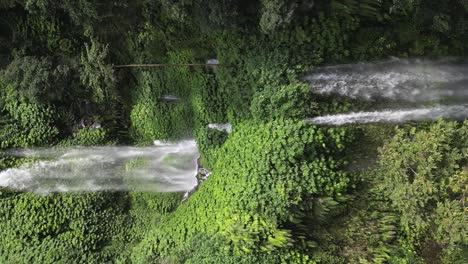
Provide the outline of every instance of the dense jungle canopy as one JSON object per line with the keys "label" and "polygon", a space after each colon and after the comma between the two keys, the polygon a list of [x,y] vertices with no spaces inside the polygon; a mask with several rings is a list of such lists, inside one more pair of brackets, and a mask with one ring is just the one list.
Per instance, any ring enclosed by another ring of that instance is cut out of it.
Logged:
{"label": "dense jungle canopy", "polygon": [[[343,112],[372,110],[377,106],[401,106],[401,102],[369,101],[342,96],[318,94],[304,76],[323,66],[387,60],[391,58],[452,58],[466,60],[468,53],[468,2],[463,0],[284,0],[0,0],[0,172],[36,160],[10,155],[9,150],[15,148],[127,145],[148,146],[155,140],[173,140],[195,138],[200,154],[200,165],[212,173],[187,200],[181,202],[184,192],[112,191],[86,192],[56,192],[46,195],[10,189],[0,176],[0,263],[323,263],[327,264],[364,263],[468,263],[468,121],[453,120],[337,126],[310,125],[302,119]],[[215,64],[220,66],[125,67],[130,64]],[[231,123],[232,133],[210,129],[208,124]],[[125,167],[144,166],[144,160],[135,160]]]}

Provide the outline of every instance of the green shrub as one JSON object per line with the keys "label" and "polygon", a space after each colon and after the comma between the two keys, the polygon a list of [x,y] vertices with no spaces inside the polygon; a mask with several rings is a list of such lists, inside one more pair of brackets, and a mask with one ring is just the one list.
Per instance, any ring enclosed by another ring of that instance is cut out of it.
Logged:
{"label": "green shrub", "polygon": [[103,128],[82,128],[73,134],[72,138],[59,143],[63,146],[94,146],[105,145],[108,141],[108,132]]}
{"label": "green shrub", "polygon": [[255,94],[252,103],[251,108],[252,116],[257,119],[266,120],[280,117],[298,119],[307,117],[313,114],[313,107],[311,94],[312,94],[310,86],[305,84],[291,84],[287,86],[283,86],[279,88],[267,86],[264,90]]}
{"label": "green shrub", "polygon": [[[137,86],[133,94],[133,104],[130,116],[135,139],[140,140],[171,139],[175,139],[188,136],[192,134],[193,120],[193,112],[190,97],[191,93],[192,77],[188,68],[182,67],[170,67],[162,69],[156,69],[152,72],[144,71],[139,73]],[[191,58],[192,54],[188,51],[182,51],[179,53],[169,53],[169,58],[171,63],[185,63]],[[165,95],[173,95],[181,99],[180,102],[174,103],[165,102],[159,98]]]}
{"label": "green shrub", "polygon": [[[286,26],[290,24],[294,16],[294,12],[295,12],[299,5],[298,1],[265,0],[261,0],[262,8],[261,16],[259,24],[260,28],[263,33],[271,33],[278,29]],[[313,1],[312,4],[313,7]]]}
{"label": "green shrub", "polygon": [[111,249],[111,241],[116,244],[127,227],[124,211],[126,207],[125,194],[96,193],[64,194],[52,194],[48,196],[40,196],[28,193],[17,193],[11,194],[0,192],[0,199],[0,245],[0,263],[101,263],[113,260],[120,253],[118,247]]}
{"label": "green shrub", "polygon": [[81,55],[80,79],[82,83],[91,96],[92,102],[99,104],[107,104],[111,101],[116,100],[118,96],[116,89],[116,79],[114,75],[114,70],[112,66],[106,62],[109,51],[108,46],[102,44],[95,40],[91,40],[91,45],[85,44],[85,49]]}
{"label": "green shrub", "polygon": [[228,98],[224,97],[214,75],[204,73],[201,71],[197,71],[192,86],[192,95],[191,93],[192,107],[194,112],[195,124],[201,126],[205,126],[210,123],[223,123],[227,121],[226,108]]}
{"label": "green shrub", "polygon": [[59,133],[58,129],[53,124],[55,113],[51,107],[41,106],[34,104],[29,104],[22,103],[18,104],[9,104],[5,107],[8,113],[8,118],[5,125],[0,130],[1,148],[12,147],[24,147],[44,145],[53,143]]}
{"label": "green shrub", "polygon": [[[174,257],[178,248],[198,235],[213,236],[218,233],[222,242],[221,246],[233,251],[237,254],[249,254],[255,252],[275,252],[291,246],[292,241],[290,231],[280,225],[291,218],[290,207],[301,204],[308,195],[340,194],[347,185],[348,179],[347,174],[339,170],[342,161],[338,154],[343,150],[342,144],[349,136],[344,129],[325,130],[307,126],[301,122],[284,121],[280,119],[269,123],[247,122],[240,124],[235,131],[218,151],[212,174],[194,194],[173,213],[163,217],[156,227],[151,230],[145,238],[135,249],[132,255],[134,262],[143,263],[160,257],[165,258]],[[333,159],[336,154],[338,159]]]}
{"label": "green shrub", "polygon": [[[466,168],[467,162],[466,152],[468,147],[466,139],[468,134],[468,123],[458,124],[454,122],[447,122],[441,121],[432,125],[426,130],[418,130],[412,128],[408,131],[399,128],[392,140],[382,148],[379,164],[379,178],[382,182],[380,188],[389,198],[393,207],[400,213],[400,223],[406,242],[424,258],[440,257],[444,250],[462,249],[467,247],[467,243],[460,237],[467,236],[467,228],[462,204],[467,200],[466,184],[467,178]],[[428,252],[427,248],[434,248]]]}
{"label": "green shrub", "polygon": [[162,139],[176,139],[190,135],[191,131],[192,122],[190,119],[191,114],[189,109],[184,105],[164,103],[156,103],[153,101],[147,100],[134,105],[132,110],[130,116],[132,122],[133,130],[137,139],[147,140]]}
{"label": "green shrub", "polygon": [[204,167],[209,169],[213,168],[214,164],[215,164],[218,157],[217,152],[225,142],[229,136],[226,132],[213,129],[210,129],[206,127],[200,127],[196,132],[197,145],[200,153],[202,163]]}
{"label": "green shrub", "polygon": [[72,70],[68,65],[55,66],[49,58],[43,57],[39,58],[29,56],[17,58],[10,63],[6,69],[0,72],[0,78],[2,79],[4,88],[0,92],[1,96],[0,103],[7,104],[11,104],[17,102],[39,104],[44,104],[56,101],[60,101],[71,92],[66,90],[67,80],[70,76]]}
{"label": "green shrub", "polygon": [[76,47],[76,41],[72,36],[72,32],[65,29],[68,25],[65,24],[63,20],[61,20],[57,17],[47,17],[36,14],[31,14],[25,17],[16,17],[14,28],[15,34],[13,38],[13,43],[22,44],[28,50],[35,54],[45,54],[49,52],[55,55],[60,53],[72,57]]}
{"label": "green shrub", "polygon": [[272,253],[257,252],[254,254],[244,254],[242,255],[236,254],[223,248],[223,241],[217,236],[212,237],[200,235],[194,237],[181,251],[174,255],[166,258],[161,258],[157,260],[160,262],[202,264],[226,263],[231,264],[241,263],[246,264],[254,263],[265,264],[277,263],[286,264],[315,264],[308,255],[292,250],[276,251],[278,252]]}

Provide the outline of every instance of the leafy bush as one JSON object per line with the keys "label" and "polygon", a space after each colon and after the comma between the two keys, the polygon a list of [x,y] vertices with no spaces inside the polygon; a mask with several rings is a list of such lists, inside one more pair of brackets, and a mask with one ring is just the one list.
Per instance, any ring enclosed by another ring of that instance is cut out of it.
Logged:
{"label": "leafy bush", "polygon": [[80,77],[82,84],[89,90],[93,102],[100,104],[108,103],[110,101],[115,100],[117,96],[114,72],[113,67],[105,62],[107,58],[109,51],[107,46],[103,45],[93,39],[90,46],[85,42],[85,50],[81,55],[81,72]]}
{"label": "leafy bush", "polygon": [[[197,235],[213,236],[219,234],[224,247],[238,254],[245,254],[256,252],[271,252],[290,247],[292,242],[290,232],[281,225],[291,217],[289,207],[300,204],[307,195],[338,194],[347,186],[348,179],[347,174],[339,170],[342,161],[338,154],[344,149],[339,142],[349,137],[344,130],[327,131],[313,127],[308,127],[302,122],[285,121],[281,119],[270,123],[247,122],[240,124],[218,152],[218,158],[209,178],[189,200],[181,205],[174,213],[163,217],[158,225],[150,231],[141,244],[136,247],[132,257],[137,264],[161,257],[165,258],[175,256],[177,248],[185,244]],[[338,159],[334,160],[333,155],[337,155]]]}
{"label": "leafy bush", "polygon": [[313,113],[313,105],[311,105],[312,100],[311,95],[312,94],[310,86],[305,84],[289,84],[291,85],[279,87],[279,89],[268,86],[263,91],[255,93],[251,107],[252,116],[257,119],[261,119],[268,120],[268,119],[281,117],[286,118],[292,118],[296,119],[308,117]]}
{"label": "leafy bush", "polygon": [[197,71],[193,82],[191,98],[192,102],[192,106],[194,113],[195,123],[201,126],[205,126],[210,123],[223,123],[227,121],[226,111],[227,99],[223,95],[215,78],[212,74],[206,74],[201,71]]}
{"label": "leafy bush", "polygon": [[0,245],[0,262],[5,263],[25,262],[44,263],[100,263],[112,260],[120,253],[118,247],[113,249],[106,247],[111,246],[111,241],[117,243],[126,228],[126,220],[122,210],[126,207],[125,203],[124,194],[114,194],[100,193],[88,194],[84,193],[76,194],[54,194],[47,196],[39,196],[28,193],[9,193],[1,191],[0,196]]}
{"label": "leafy bush", "polygon": [[210,129],[206,127],[200,127],[196,132],[197,144],[200,154],[202,163],[204,167],[209,169],[213,168],[214,164],[215,164],[218,157],[217,154],[218,151],[228,138],[228,134],[226,132],[213,129]]}
{"label": "leafy bush", "polygon": [[207,263],[205,264],[222,262],[230,264],[241,263],[248,264],[252,263],[267,264],[275,263],[290,264],[315,264],[308,255],[292,250],[286,250],[273,253],[269,252],[269,253],[260,252],[255,254],[249,254],[239,255],[223,249],[223,241],[216,236],[212,237],[200,235],[201,236],[195,236],[180,252],[169,257],[157,259],[159,262],[188,263],[196,264]]}
{"label": "leafy bush", "polygon": [[66,83],[72,69],[67,66],[54,66],[51,60],[45,57],[39,58],[28,56],[17,58],[12,61],[6,69],[0,72],[0,76],[4,85],[4,90],[0,92],[2,96],[0,103],[13,103],[17,102],[38,104],[42,104],[60,100],[67,95]]}
{"label": "leafy bush", "polygon": [[[135,139],[142,140],[167,139],[172,139],[184,137],[191,135],[193,124],[193,112],[190,101],[192,77],[188,68],[182,67],[171,67],[166,69],[158,69],[151,72],[144,71],[139,74],[138,83],[134,93],[134,103],[130,115]],[[190,59],[191,53],[187,51],[178,53],[170,53],[169,58],[171,63],[183,63]],[[160,98],[166,95],[173,95],[180,98],[180,102],[173,103],[165,102]]]}
{"label": "leafy bush", "polygon": [[[135,141],[144,141],[191,136],[195,132],[204,165],[213,170],[209,179],[179,208],[181,193],[161,194],[141,192],[82,194],[56,194],[46,197],[0,190],[0,263],[127,263],[131,262],[152,263],[219,263],[419,263],[432,261],[444,263],[466,263],[466,214],[462,205],[466,203],[466,125],[449,123],[411,131],[398,129],[394,138],[382,149],[378,173],[371,171],[367,177],[343,171],[351,147],[354,161],[361,157],[368,166],[376,149],[360,139],[353,142],[354,128],[310,127],[296,120],[309,115],[343,112],[359,107],[361,103],[320,96],[311,97],[309,88],[298,81],[314,66],[387,58],[391,56],[466,56],[467,31],[466,12],[468,6],[465,0],[387,0],[315,0],[269,0],[97,1],[8,0],[0,2],[0,116],[0,147],[26,147],[52,144],[75,131],[77,122],[89,118],[104,124],[102,129],[83,128],[62,144],[94,145],[117,139],[129,140],[128,130]],[[224,65],[214,68],[182,67],[113,69],[112,64],[141,63],[200,63],[214,57]],[[0,157],[0,169],[11,167],[29,160],[7,156],[5,151]],[[207,123],[233,123],[233,135],[206,128]],[[392,132],[376,130],[372,134],[378,142],[392,138]],[[165,102],[159,98],[171,94],[181,99],[177,104]],[[348,170],[363,169],[350,165]]]}
{"label": "leafy bush", "polygon": [[163,139],[177,139],[191,134],[191,130],[190,109],[183,105],[164,103],[155,103],[154,101],[146,100],[144,102],[140,102],[133,107],[130,117],[132,122],[133,129],[136,139],[146,140]]}
{"label": "leafy bush", "polygon": [[[260,21],[259,25],[262,32],[267,33],[272,33],[277,29],[289,24],[292,20],[295,12],[299,5],[298,1],[294,0],[290,1],[272,0],[262,0],[262,9]],[[313,1],[312,4],[313,7]]]}
{"label": "leafy bush", "polygon": [[81,146],[94,146],[103,145],[108,142],[108,132],[103,128],[82,128],[73,134],[73,138],[64,141],[60,143],[63,146],[72,146],[76,145]]}
{"label": "leafy bush", "polygon": [[53,124],[55,114],[53,109],[51,107],[41,106],[34,104],[29,104],[22,103],[18,104],[9,104],[5,107],[8,113],[8,118],[5,125],[0,130],[1,148],[12,147],[23,147],[43,145],[53,143],[59,133],[58,129]]}
{"label": "leafy bush", "polygon": [[463,220],[463,204],[467,198],[466,185],[466,166],[468,161],[466,155],[468,144],[466,140],[468,133],[468,123],[466,122],[460,125],[455,122],[447,122],[441,121],[432,125],[426,130],[417,131],[415,127],[408,131],[398,129],[394,138],[382,148],[379,164],[379,177],[382,182],[381,189],[389,198],[392,205],[400,214],[400,224],[406,240],[423,258],[439,258],[444,251],[456,248],[462,249],[467,247],[466,241],[460,238],[467,235],[466,221]]}
{"label": "leafy bush", "polygon": [[72,56],[76,48],[76,39],[72,36],[73,31],[66,30],[67,25],[65,21],[59,19],[57,16],[53,17],[48,17],[37,14],[31,14],[26,17],[16,17],[14,28],[15,33],[12,38],[12,42],[23,46],[16,48],[39,55],[51,54],[55,55],[59,54],[63,54],[67,56]]}

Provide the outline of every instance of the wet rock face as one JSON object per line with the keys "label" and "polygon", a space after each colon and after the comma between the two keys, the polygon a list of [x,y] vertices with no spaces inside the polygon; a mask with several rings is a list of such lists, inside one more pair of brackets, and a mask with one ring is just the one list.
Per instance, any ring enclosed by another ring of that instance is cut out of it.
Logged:
{"label": "wet rock face", "polygon": [[202,167],[201,163],[201,159],[200,156],[197,160],[197,176],[196,174],[197,181],[197,185],[193,187],[190,191],[187,191],[184,195],[182,199],[182,203],[183,202],[188,199],[191,195],[197,191],[199,187],[203,182],[207,180],[207,179],[211,173],[212,172],[207,169]]}
{"label": "wet rock face", "polygon": [[199,168],[198,171],[198,177],[199,183],[201,183],[206,180],[211,173],[212,172],[207,169],[203,168]]}

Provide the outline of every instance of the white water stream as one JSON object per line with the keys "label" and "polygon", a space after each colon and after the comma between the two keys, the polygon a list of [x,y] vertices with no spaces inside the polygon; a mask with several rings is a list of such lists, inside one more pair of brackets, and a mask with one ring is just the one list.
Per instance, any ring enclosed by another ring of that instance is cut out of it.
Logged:
{"label": "white water stream", "polygon": [[468,117],[468,105],[451,105],[449,106],[438,106],[426,108],[420,108],[401,110],[389,110],[370,112],[356,112],[340,114],[320,116],[318,117],[305,119],[304,121],[310,124],[319,125],[333,125],[337,126],[342,125],[359,123],[360,124],[383,122],[388,123],[400,123],[410,121],[427,121],[432,120],[434,121],[442,118],[462,120]]}
{"label": "white water stream", "polygon": [[319,68],[314,72],[304,78],[311,84],[312,91],[322,94],[331,95],[335,94],[355,99],[366,100],[386,99],[410,102],[424,102],[437,101],[443,99],[463,100],[468,101],[468,62],[456,63],[445,60],[435,61],[419,59],[394,59],[389,61],[341,65]]}
{"label": "white water stream", "polygon": [[26,163],[17,168],[11,168],[0,172],[0,187],[21,191],[28,191],[43,194],[54,192],[72,192],[112,190],[125,191],[183,192],[192,189],[197,183],[196,177],[197,171],[197,159],[199,155],[194,139],[171,143],[161,144],[149,147],[122,147],[118,146],[100,147],[83,147],[64,149],[33,149],[11,150],[9,154],[24,157],[35,158],[33,162]]}

